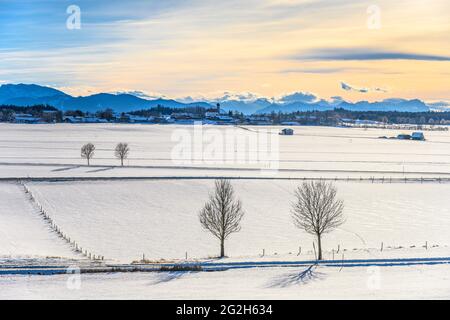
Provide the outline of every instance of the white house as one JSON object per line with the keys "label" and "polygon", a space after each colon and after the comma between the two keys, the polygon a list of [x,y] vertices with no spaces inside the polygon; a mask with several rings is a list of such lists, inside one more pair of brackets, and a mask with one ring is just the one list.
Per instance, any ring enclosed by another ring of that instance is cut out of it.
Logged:
{"label": "white house", "polygon": [[41,121],[41,119],[30,114],[26,114],[20,113],[14,115],[14,122],[17,123],[37,123]]}

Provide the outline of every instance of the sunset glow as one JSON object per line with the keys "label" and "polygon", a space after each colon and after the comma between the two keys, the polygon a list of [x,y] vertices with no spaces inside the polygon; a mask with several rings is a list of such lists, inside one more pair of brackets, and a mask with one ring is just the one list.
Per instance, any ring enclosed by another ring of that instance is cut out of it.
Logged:
{"label": "sunset glow", "polygon": [[[85,95],[100,92],[139,90],[152,95],[176,98],[221,96],[224,92],[248,92],[267,97],[275,97],[291,92],[311,92],[324,99],[336,96],[349,100],[379,100],[396,97],[434,101],[450,101],[450,2],[446,0],[362,1],[285,0],[213,1],[198,0],[140,1],[19,1],[0,1],[0,83],[35,83],[56,87],[76,95]],[[80,29],[70,29],[65,25],[68,17],[67,9],[72,3],[80,8]],[[356,89],[342,90],[342,82]]]}

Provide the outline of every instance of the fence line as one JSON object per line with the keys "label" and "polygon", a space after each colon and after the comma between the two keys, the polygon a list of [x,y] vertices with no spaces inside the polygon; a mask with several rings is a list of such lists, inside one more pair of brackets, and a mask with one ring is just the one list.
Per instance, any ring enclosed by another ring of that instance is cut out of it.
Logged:
{"label": "fence line", "polygon": [[86,249],[85,249],[78,245],[78,243],[61,230],[61,229],[54,221],[51,217],[45,210],[28,187],[23,181],[19,180],[19,184],[22,186],[24,191],[29,197],[30,202],[38,209],[40,214],[44,220],[49,226],[58,236],[69,244],[75,252],[81,254],[90,260],[95,261],[104,260],[104,256],[94,254]]}
{"label": "fence line", "polygon": [[215,176],[135,176],[113,177],[39,177],[17,178],[0,178],[0,181],[19,181],[19,183],[23,184],[22,180],[30,182],[62,182],[85,181],[123,181],[146,180],[152,180],[156,181],[167,180],[213,180],[217,179],[240,180],[274,180],[315,181],[361,182],[384,183],[446,183],[450,182],[450,177],[442,177],[438,176],[430,177],[410,177],[374,176],[364,177],[360,176],[350,177],[351,176],[341,177],[333,176],[327,177],[312,177],[298,176],[294,177],[290,176],[281,177],[267,176],[224,176],[219,175]]}
{"label": "fence line", "polygon": [[[415,183],[420,182],[421,184],[426,183],[441,183],[450,182],[450,177],[446,178],[438,177],[432,177],[428,178],[420,177],[388,177],[383,176],[379,177],[372,176],[370,177],[319,177],[293,177],[285,178],[281,177],[277,178],[269,178],[259,177],[251,178],[239,177],[239,179],[258,179],[263,180],[267,179],[278,180],[291,180],[314,181],[325,181],[348,182],[371,182],[372,184],[377,183],[385,184],[386,183]],[[226,178],[232,180],[237,178],[230,177]]]}

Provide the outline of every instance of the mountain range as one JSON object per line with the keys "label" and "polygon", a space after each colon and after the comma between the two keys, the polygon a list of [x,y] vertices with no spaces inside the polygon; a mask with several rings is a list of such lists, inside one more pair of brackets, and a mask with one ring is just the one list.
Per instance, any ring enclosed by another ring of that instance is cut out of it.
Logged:
{"label": "mountain range", "polygon": [[47,104],[55,107],[61,110],[80,110],[84,112],[94,112],[108,108],[118,112],[127,112],[136,110],[152,108],[160,105],[171,108],[180,108],[194,106],[209,108],[213,106],[205,102],[184,103],[169,99],[157,99],[149,100],[141,98],[131,94],[122,94],[100,93],[87,96],[83,96],[75,97],[53,88],[31,84],[5,84],[0,86],[0,104],[7,105],[28,106],[40,104]]}
{"label": "mountain range", "polygon": [[80,110],[86,112],[94,112],[108,108],[112,109],[117,112],[126,112],[155,107],[159,105],[172,108],[179,108],[196,106],[210,108],[219,102],[224,111],[238,111],[246,114],[279,112],[309,111],[314,110],[321,111],[341,108],[353,111],[389,111],[424,112],[436,109],[436,105],[426,103],[418,99],[409,100],[405,99],[387,99],[377,102],[360,101],[356,102],[348,102],[338,97],[334,97],[331,101],[320,99],[311,94],[307,94],[299,92],[284,96],[278,100],[265,98],[243,99],[233,96],[229,96],[212,100],[205,99],[200,101],[178,101],[170,99],[150,99],[127,93],[100,93],[87,96],[81,96],[75,97],[53,88],[34,84],[5,84],[0,86],[0,104],[7,105],[28,106],[40,104],[47,104],[62,110]]}

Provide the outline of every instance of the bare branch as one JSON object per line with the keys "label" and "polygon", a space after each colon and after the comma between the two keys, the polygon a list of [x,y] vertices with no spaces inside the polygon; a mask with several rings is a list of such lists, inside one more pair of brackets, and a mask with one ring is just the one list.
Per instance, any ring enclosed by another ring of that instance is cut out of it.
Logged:
{"label": "bare branch", "polygon": [[84,145],[83,145],[81,149],[81,157],[87,159],[87,162],[89,166],[90,164],[90,159],[93,158],[95,149],[95,147],[92,143],[88,143]]}
{"label": "bare branch", "polygon": [[336,199],[337,191],[332,183],[319,181],[317,182],[304,182],[301,186],[296,189],[295,194],[296,200],[292,205],[292,217],[295,225],[299,228],[304,230],[308,233],[315,235],[318,239],[319,253],[319,261],[322,257],[321,246],[321,235],[330,232],[344,223],[345,219],[343,214],[344,206],[343,201]]}
{"label": "bare branch", "polygon": [[209,231],[214,236],[220,240],[221,244],[221,257],[225,256],[224,249],[224,242],[232,233],[239,232],[241,228],[240,223],[244,213],[241,202],[238,200],[234,200],[234,190],[229,180],[221,179],[215,181],[215,192],[209,196],[209,200],[199,214],[200,223],[204,229]]}
{"label": "bare branch", "polygon": [[127,158],[129,153],[130,149],[127,143],[118,143],[115,149],[115,156],[119,159],[121,160],[121,166],[123,166],[123,160]]}

